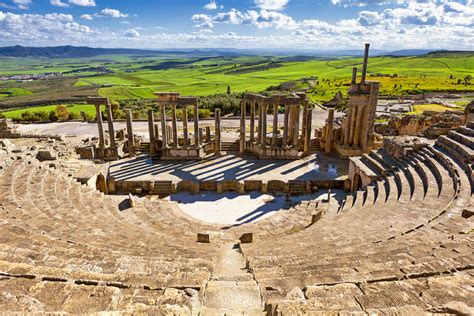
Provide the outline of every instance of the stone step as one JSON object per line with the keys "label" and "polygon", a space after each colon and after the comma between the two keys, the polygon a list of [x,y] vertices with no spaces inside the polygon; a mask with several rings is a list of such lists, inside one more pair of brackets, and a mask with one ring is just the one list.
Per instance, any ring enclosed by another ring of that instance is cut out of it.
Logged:
{"label": "stone step", "polygon": [[472,150],[474,150],[474,136],[468,136],[463,134],[456,131],[451,131],[446,135],[450,138],[453,139],[462,144],[466,146]]}
{"label": "stone step", "polygon": [[449,151],[455,150],[455,151],[459,152],[460,156],[469,161],[474,161],[474,150],[463,144],[445,135],[443,135],[437,138],[436,145],[439,145]]}
{"label": "stone step", "polygon": [[466,126],[462,126],[458,128],[457,131],[458,132],[464,135],[474,137],[474,128],[470,128]]}

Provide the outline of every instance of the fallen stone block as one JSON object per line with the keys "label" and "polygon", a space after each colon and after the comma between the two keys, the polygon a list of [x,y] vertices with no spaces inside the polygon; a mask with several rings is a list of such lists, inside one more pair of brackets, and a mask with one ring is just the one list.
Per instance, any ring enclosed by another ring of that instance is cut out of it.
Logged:
{"label": "fallen stone block", "polygon": [[47,150],[39,150],[36,157],[39,161],[52,161],[57,160],[57,155],[53,151]]}

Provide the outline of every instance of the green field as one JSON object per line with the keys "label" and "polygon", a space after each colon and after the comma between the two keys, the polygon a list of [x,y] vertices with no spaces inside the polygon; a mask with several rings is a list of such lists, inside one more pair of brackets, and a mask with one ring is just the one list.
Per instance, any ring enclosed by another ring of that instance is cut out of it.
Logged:
{"label": "green field", "polygon": [[[16,119],[20,118],[23,113],[27,111],[32,112],[48,112],[55,111],[58,105],[47,105],[45,106],[41,106],[31,107],[20,109],[2,112],[3,115],[7,118]],[[95,105],[77,104],[69,104],[71,105],[66,105],[67,109],[71,112],[79,115],[82,111],[93,117],[95,117]]]}
{"label": "green field", "polygon": [[[263,56],[238,56],[234,57],[212,56],[186,56],[170,54],[166,55],[142,57],[122,55],[111,55],[80,59],[76,58],[47,59],[43,58],[0,58],[0,74],[37,74],[45,72],[61,72],[64,76],[57,79],[18,83],[12,81],[0,82],[0,109],[12,108],[82,101],[89,95],[100,95],[115,100],[129,100],[154,99],[153,93],[159,91],[177,91],[184,95],[204,96],[225,93],[229,85],[232,93],[249,92],[261,92],[269,89],[284,91],[304,90],[312,100],[320,102],[330,100],[339,90],[346,96],[353,67],[361,68],[362,58],[324,58],[291,56],[285,57]],[[398,96],[428,92],[474,92],[474,53],[437,53],[416,57],[373,57],[369,59],[368,79],[381,82],[380,96]]]}

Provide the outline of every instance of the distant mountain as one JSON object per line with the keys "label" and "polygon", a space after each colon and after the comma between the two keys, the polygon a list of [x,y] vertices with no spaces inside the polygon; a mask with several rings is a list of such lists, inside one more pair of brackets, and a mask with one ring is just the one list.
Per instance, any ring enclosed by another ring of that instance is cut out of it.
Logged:
{"label": "distant mountain", "polygon": [[[363,49],[345,50],[323,50],[301,49],[244,49],[222,48],[171,49],[162,49],[158,50],[148,49],[107,48],[78,47],[74,46],[40,47],[9,46],[11,47],[0,47],[0,57],[33,57],[56,58],[78,58],[91,57],[103,55],[152,55],[177,54],[195,58],[210,57],[231,57],[245,55],[274,56],[289,57],[299,56],[300,59],[316,57],[328,58],[333,57],[344,57],[348,56],[357,57],[363,56]],[[451,51],[419,49],[410,49],[394,51],[390,52],[376,49],[370,49],[370,56],[416,56],[437,53],[449,53]]]}
{"label": "distant mountain", "polygon": [[72,58],[91,57],[109,54],[128,54],[141,55],[145,54],[154,55],[160,54],[160,52],[151,50],[127,49],[92,48],[90,47],[63,46],[51,47],[33,47],[12,46],[8,47],[0,47],[0,56],[5,57],[34,57],[57,58]]}
{"label": "distant mountain", "polygon": [[380,55],[389,56],[394,56],[398,57],[409,56],[416,56],[425,55],[429,53],[435,51],[432,49],[407,49],[403,50],[396,50],[398,51],[387,52]]}

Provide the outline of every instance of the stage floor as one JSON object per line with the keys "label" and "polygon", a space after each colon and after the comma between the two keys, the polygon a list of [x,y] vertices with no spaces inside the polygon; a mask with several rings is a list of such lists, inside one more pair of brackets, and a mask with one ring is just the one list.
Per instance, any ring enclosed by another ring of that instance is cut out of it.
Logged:
{"label": "stage floor", "polygon": [[233,155],[227,155],[199,161],[160,161],[150,159],[147,155],[125,159],[111,163],[109,172],[112,177],[119,181],[172,181],[176,183],[182,180],[204,181],[243,180],[280,180],[284,181],[293,180],[330,180],[339,179],[348,174],[348,160],[342,160],[338,158],[321,154],[314,154],[299,160],[262,160],[250,157],[241,157]]}

